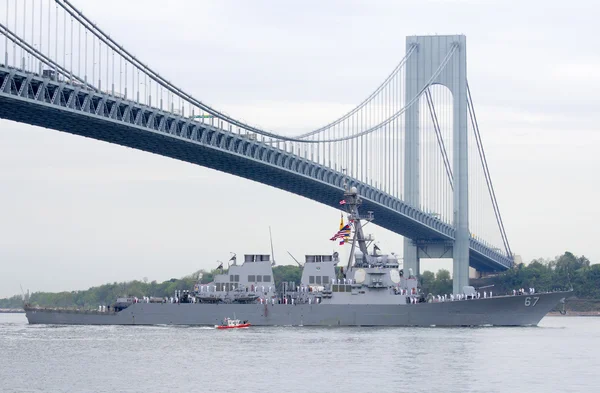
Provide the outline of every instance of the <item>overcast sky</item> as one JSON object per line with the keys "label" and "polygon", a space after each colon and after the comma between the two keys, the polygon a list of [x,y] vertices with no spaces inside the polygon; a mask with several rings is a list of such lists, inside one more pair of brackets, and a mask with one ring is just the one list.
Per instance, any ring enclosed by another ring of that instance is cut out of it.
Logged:
{"label": "overcast sky", "polygon": [[[553,257],[568,250],[600,263],[600,249],[596,246],[600,216],[600,129],[600,51],[598,19],[600,8],[594,1],[301,1],[289,1],[107,0],[99,2],[77,0],[73,3],[126,48],[176,84],[212,106],[249,123],[288,134],[316,128],[346,112],[372,92],[404,55],[406,35],[443,34],[466,34],[468,74],[492,176],[512,250],[526,259]],[[226,261],[231,253],[270,253],[268,226],[272,227],[276,262],[284,264],[292,263],[286,251],[301,259],[305,253],[328,253],[339,247],[327,240],[337,228],[339,212],[315,202],[247,180],[175,160],[64,133],[0,120],[0,297],[20,293],[19,284],[33,291],[75,290],[114,281],[148,278],[160,281],[215,267],[218,260]],[[372,228],[382,250],[402,252],[402,238],[382,229]],[[449,261],[422,264],[426,268],[452,267]]]}

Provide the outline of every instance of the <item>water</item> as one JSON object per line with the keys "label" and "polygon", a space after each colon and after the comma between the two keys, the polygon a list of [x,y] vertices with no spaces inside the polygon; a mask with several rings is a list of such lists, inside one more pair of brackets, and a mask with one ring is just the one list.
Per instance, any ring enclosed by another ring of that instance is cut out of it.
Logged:
{"label": "water", "polygon": [[57,326],[27,325],[24,314],[0,314],[0,392],[244,392],[418,392],[579,392],[600,390],[600,317],[545,317],[538,328],[326,328],[270,327],[223,331],[208,328],[190,327]]}

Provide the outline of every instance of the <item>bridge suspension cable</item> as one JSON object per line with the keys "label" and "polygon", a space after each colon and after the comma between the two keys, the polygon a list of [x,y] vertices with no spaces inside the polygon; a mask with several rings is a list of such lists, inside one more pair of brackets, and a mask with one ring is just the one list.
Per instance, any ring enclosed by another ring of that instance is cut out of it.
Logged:
{"label": "bridge suspension cable", "polygon": [[[85,81],[65,68],[46,56],[28,43],[5,26],[0,22],[0,33],[4,34],[8,39],[18,45],[24,50],[30,54],[35,57],[41,62],[54,69],[60,74],[67,78],[75,80],[84,85]],[[93,90],[100,91],[92,86],[88,84]]]}
{"label": "bridge suspension cable", "polygon": [[115,41],[88,18],[67,0],[55,0],[61,7],[91,32],[100,40],[133,65],[147,74],[153,80],[174,94],[186,100],[209,114],[241,129],[262,135],[268,137],[284,141],[299,142],[304,142],[297,138],[283,136],[257,128],[241,122],[223,113],[216,110],[191,96],[161,76],[144,63],[139,60],[133,55]]}
{"label": "bridge suspension cable", "polygon": [[477,147],[484,171],[484,176],[492,203],[492,205],[496,219],[501,235],[507,256],[512,257],[512,252],[508,240],[502,218],[500,212],[487,162],[476,117],[470,89],[468,82],[467,83],[467,99],[469,116],[474,130]]}
{"label": "bridge suspension cable", "polygon": [[[147,73],[149,77],[166,89],[195,105],[206,112],[230,124],[250,132],[256,133],[273,139],[273,142],[282,141],[314,144],[347,141],[373,132],[388,124],[403,114],[407,108],[416,102],[442,71],[455,51],[456,46],[449,52],[429,81],[422,87],[418,94],[414,97],[402,108],[386,120],[368,129],[354,134],[336,138],[320,139],[305,139],[317,133],[330,128],[326,126],[315,132],[294,137],[290,137],[256,128],[232,118],[203,103],[174,85],[154,71],[126,50],[91,21],[68,0],[55,0],[62,8],[91,31],[96,37],[133,64]],[[338,124],[363,107],[377,95],[390,79],[397,75],[414,49],[412,46],[407,54],[392,73],[376,91],[357,107],[355,112],[351,111],[347,117],[343,117],[332,123]]]}
{"label": "bridge suspension cable", "polygon": [[425,95],[431,117],[433,123],[437,141],[439,146],[443,161],[444,166],[451,189],[454,190],[453,183],[453,175],[450,163],[445,145],[441,131],[437,115],[429,87],[425,93]]}
{"label": "bridge suspension cable", "polygon": [[377,88],[377,89],[357,106],[346,114],[334,121],[318,129],[296,136],[296,138],[301,139],[306,138],[330,129],[335,126],[350,118],[351,116],[356,114],[368,104],[372,102],[375,98],[400,72],[406,63],[407,60],[414,51],[416,47],[416,44],[411,44],[405,56],[390,74]]}
{"label": "bridge suspension cable", "polygon": [[342,137],[316,141],[310,141],[313,142],[321,143],[330,142],[338,142],[345,141],[369,134],[380,129],[395,120],[403,114],[414,104],[416,103],[425,92],[433,83],[443,70],[456,51],[458,46],[454,45],[443,60],[440,65],[425,84],[414,97],[399,110],[385,120],[378,124],[360,132],[350,135]]}

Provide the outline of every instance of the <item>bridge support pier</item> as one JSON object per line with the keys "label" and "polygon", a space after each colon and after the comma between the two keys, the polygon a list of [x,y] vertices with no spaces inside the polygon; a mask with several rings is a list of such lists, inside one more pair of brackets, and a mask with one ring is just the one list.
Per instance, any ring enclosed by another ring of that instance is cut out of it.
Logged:
{"label": "bridge support pier", "polygon": [[408,269],[412,269],[414,275],[418,277],[420,274],[420,259],[418,255],[418,251],[412,240],[408,238],[404,238],[404,253],[403,266],[404,274],[408,275],[410,270]]}
{"label": "bridge support pier", "polygon": [[[453,293],[463,292],[463,287],[469,284],[469,252],[470,238],[468,210],[468,146],[466,56],[466,38],[463,34],[449,36],[407,36],[406,45],[407,51],[415,45],[414,51],[406,62],[406,97],[408,101],[418,94],[442,63],[447,55],[455,47],[453,56],[433,82],[447,87],[453,95],[453,145],[452,149],[453,195],[453,224],[455,228],[455,238],[453,246]],[[420,146],[419,103],[418,101],[406,110],[405,125],[405,202],[420,208]],[[405,238],[404,247],[404,260],[405,272],[407,267],[413,267],[418,275],[418,253],[414,244]]]}

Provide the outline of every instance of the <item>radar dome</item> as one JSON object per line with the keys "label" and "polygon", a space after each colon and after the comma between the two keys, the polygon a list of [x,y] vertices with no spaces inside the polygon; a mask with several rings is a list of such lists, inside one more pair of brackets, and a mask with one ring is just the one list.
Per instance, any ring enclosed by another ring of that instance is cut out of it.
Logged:
{"label": "radar dome", "polygon": [[391,270],[390,273],[390,278],[392,282],[396,284],[400,282],[400,276],[398,270]]}
{"label": "radar dome", "polygon": [[350,189],[351,193],[357,193],[357,188],[354,186],[353,185]]}
{"label": "radar dome", "polygon": [[355,274],[354,277],[356,283],[360,284],[364,282],[366,277],[366,273],[364,269],[358,269]]}

